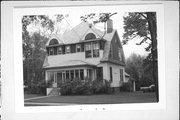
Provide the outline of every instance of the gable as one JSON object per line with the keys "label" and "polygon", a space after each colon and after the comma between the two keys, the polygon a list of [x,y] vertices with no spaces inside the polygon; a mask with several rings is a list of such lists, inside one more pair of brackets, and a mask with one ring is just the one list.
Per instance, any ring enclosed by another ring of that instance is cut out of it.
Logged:
{"label": "gable", "polygon": [[123,49],[118,35],[116,31],[111,41],[110,49],[109,58],[109,59],[117,61],[124,63],[125,63],[125,61]]}

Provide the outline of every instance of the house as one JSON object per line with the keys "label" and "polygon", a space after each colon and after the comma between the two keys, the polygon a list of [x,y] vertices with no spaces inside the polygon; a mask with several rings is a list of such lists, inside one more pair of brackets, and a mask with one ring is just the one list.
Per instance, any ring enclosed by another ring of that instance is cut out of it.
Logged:
{"label": "house", "polygon": [[123,50],[118,34],[117,30],[113,29],[113,22],[110,18],[106,23],[107,28],[105,32],[101,31],[88,22],[83,22],[78,25],[69,31],[64,33],[62,36],[55,34],[52,35],[46,45],[47,55],[44,61],[43,67],[45,70],[45,77],[46,81],[51,80],[53,81],[53,87],[56,88],[58,83],[63,83],[67,79],[72,79],[77,77],[84,81],[86,77],[90,78],[92,80],[99,79],[105,79],[111,81],[111,88],[119,88],[125,80],[125,59]]}

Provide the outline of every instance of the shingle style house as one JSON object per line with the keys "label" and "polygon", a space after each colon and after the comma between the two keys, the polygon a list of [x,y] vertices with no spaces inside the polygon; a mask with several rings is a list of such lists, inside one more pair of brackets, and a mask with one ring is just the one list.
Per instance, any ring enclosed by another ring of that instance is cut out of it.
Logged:
{"label": "shingle style house", "polygon": [[45,69],[46,81],[50,80],[54,81],[53,87],[57,87],[58,80],[62,82],[68,79],[80,78],[83,81],[87,77],[92,80],[99,79],[104,79],[112,81],[111,87],[120,87],[123,82],[125,82],[125,59],[123,49],[118,35],[117,30],[114,30],[112,24],[112,20],[107,20],[107,30],[104,32],[100,31],[91,24],[87,22],[83,22],[78,25],[69,31],[65,33],[61,36],[54,34],[52,35],[46,45],[47,55],[44,61],[43,69]]}

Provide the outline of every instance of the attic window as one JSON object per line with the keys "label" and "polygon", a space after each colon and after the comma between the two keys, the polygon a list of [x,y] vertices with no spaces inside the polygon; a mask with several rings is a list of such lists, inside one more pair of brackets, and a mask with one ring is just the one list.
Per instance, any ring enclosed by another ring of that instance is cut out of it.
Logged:
{"label": "attic window", "polygon": [[54,45],[59,44],[58,40],[56,39],[52,39],[49,44],[50,45]]}
{"label": "attic window", "polygon": [[96,39],[96,38],[95,34],[91,33],[89,33],[85,36],[85,40]]}

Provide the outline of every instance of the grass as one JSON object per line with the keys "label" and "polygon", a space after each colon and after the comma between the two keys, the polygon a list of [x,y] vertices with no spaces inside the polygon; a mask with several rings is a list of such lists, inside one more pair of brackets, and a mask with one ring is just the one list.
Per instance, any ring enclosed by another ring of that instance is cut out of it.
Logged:
{"label": "grass", "polygon": [[80,96],[54,96],[43,98],[28,100],[24,101],[26,102],[39,103],[54,103],[69,104],[109,104],[126,103],[147,103],[156,102],[156,98],[155,93],[150,93],[134,92],[136,93],[128,92],[122,92],[118,94],[104,95],[98,95]]}

